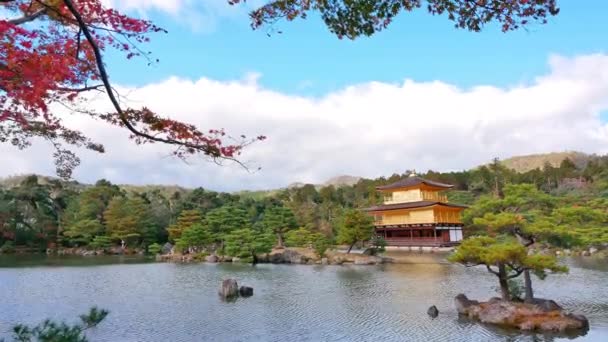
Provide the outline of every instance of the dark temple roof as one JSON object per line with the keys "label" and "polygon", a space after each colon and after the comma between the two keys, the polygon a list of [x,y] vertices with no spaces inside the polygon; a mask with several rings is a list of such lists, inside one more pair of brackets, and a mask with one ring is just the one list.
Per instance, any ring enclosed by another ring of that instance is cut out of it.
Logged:
{"label": "dark temple roof", "polygon": [[376,187],[377,190],[386,190],[400,188],[409,187],[418,185],[423,184],[430,186],[448,189],[453,187],[453,185],[432,181],[424,179],[419,177],[414,176],[412,177],[408,177],[391,184]]}
{"label": "dark temple roof", "polygon": [[467,206],[434,201],[419,201],[415,202],[411,202],[390,204],[386,204],[375,206],[365,209],[365,211],[374,211],[389,210],[406,209],[410,209],[426,207],[436,205],[448,207],[459,208],[468,208]]}

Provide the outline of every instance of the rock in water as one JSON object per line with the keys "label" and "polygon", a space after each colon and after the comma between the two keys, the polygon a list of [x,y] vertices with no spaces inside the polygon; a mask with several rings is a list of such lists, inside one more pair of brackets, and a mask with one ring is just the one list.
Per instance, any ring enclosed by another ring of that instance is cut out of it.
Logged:
{"label": "rock in water", "polygon": [[455,303],[456,309],[459,314],[467,314],[467,308],[471,306],[472,305],[478,305],[479,303],[478,301],[470,300],[463,294],[458,294],[455,298]]}
{"label": "rock in water", "polygon": [[589,326],[588,320],[584,316],[566,313],[556,302],[540,299],[534,304],[505,301],[498,299],[492,299],[486,302],[481,303],[469,300],[464,295],[460,294],[455,299],[456,308],[459,313],[482,322],[507,327],[516,328],[522,330],[564,333],[570,331],[584,332]]}
{"label": "rock in water", "polygon": [[436,306],[434,305],[428,308],[427,313],[430,317],[435,318],[438,316],[439,312]]}
{"label": "rock in water", "polygon": [[240,295],[243,297],[249,297],[253,295],[253,288],[251,287],[245,286],[241,286],[239,290]]}
{"label": "rock in water", "polygon": [[239,295],[239,289],[237,281],[233,279],[226,279],[222,281],[221,287],[219,291],[219,295],[224,299],[228,299],[236,297]]}

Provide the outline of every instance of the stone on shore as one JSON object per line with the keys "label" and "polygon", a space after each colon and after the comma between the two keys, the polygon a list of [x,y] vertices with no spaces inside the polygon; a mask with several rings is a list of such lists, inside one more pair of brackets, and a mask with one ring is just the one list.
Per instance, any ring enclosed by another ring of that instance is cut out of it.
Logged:
{"label": "stone on shore", "polygon": [[249,297],[253,295],[253,288],[251,287],[245,286],[241,286],[239,290],[239,292],[240,296],[245,297]]}
{"label": "stone on shore", "polygon": [[170,243],[168,242],[164,244],[161,249],[161,254],[171,254],[174,246]]}
{"label": "stone on shore", "polygon": [[465,315],[472,319],[485,323],[515,328],[522,330],[534,330],[546,332],[562,332],[582,330],[588,329],[589,325],[588,321],[584,316],[571,314],[566,312],[558,305],[554,301],[539,299],[533,304],[505,301],[495,298],[487,302],[479,302],[470,300],[463,294],[459,294],[455,299],[455,305],[459,314]]}
{"label": "stone on shore", "polygon": [[205,257],[205,261],[211,263],[216,263],[220,260],[219,259],[216,255],[210,255]]}
{"label": "stone on shore", "polygon": [[226,279],[224,280],[223,280],[219,291],[219,295],[224,299],[229,299],[237,297],[239,294],[239,289],[237,281],[233,279]]}
{"label": "stone on shore", "polygon": [[268,261],[271,263],[282,264],[280,263],[301,264],[305,264],[310,258],[304,256],[303,254],[296,250],[291,248],[274,248],[268,255]]}

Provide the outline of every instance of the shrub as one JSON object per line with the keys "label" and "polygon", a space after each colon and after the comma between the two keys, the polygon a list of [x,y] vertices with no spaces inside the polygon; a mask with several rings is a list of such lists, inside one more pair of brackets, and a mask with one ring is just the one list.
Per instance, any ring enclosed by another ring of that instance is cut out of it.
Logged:
{"label": "shrub", "polygon": [[157,243],[152,243],[154,244],[149,245],[147,249],[148,253],[154,255],[161,253],[162,247],[161,245]]}
{"label": "shrub", "polygon": [[90,244],[91,247],[98,249],[103,249],[111,247],[113,243],[111,238],[107,236],[96,236],[92,241]]}
{"label": "shrub", "polygon": [[330,242],[329,241],[326,237],[319,233],[314,234],[317,235],[314,240],[312,245],[316,253],[320,258],[324,257],[327,250],[330,246]]}
{"label": "shrub", "polygon": [[15,247],[13,242],[11,241],[6,241],[0,248],[0,253],[7,254],[16,252],[15,251]]}

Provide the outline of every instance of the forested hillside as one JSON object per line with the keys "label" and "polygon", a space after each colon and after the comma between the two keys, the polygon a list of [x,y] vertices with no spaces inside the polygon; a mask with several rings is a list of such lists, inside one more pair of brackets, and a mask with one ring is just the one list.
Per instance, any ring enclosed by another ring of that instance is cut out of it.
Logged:
{"label": "forested hillside", "polygon": [[[104,179],[87,186],[36,176],[10,179],[0,190],[0,245],[5,252],[15,249],[43,250],[56,247],[88,246],[92,248],[106,248],[124,243],[127,248],[146,248],[151,245],[171,241],[186,250],[201,249],[209,245],[222,249],[243,235],[251,239],[262,238],[268,245],[284,239],[288,245],[298,240],[296,234],[321,237],[331,243],[341,243],[338,232],[349,209],[358,209],[379,203],[380,199],[374,187],[394,182],[410,175],[410,170],[403,173],[375,179],[360,179],[354,185],[334,186],[317,186],[309,184],[285,189],[264,192],[220,193],[201,188],[187,189],[176,187],[152,186],[142,187],[114,185]],[[499,160],[468,171],[442,173],[431,171],[418,175],[424,178],[456,185],[448,194],[450,201],[473,206],[464,213],[469,234],[475,232],[475,218],[487,214],[493,199],[505,198],[505,186],[529,183],[529,188],[550,197],[553,203],[544,209],[546,224],[569,234],[568,238],[554,239],[554,243],[570,246],[608,243],[608,156],[591,157],[583,168],[565,158],[556,168],[547,162],[543,167],[524,172],[509,170]],[[537,193],[510,188],[508,198],[523,200]],[[524,207],[516,209],[523,215],[534,213],[533,207],[528,213]]]}

